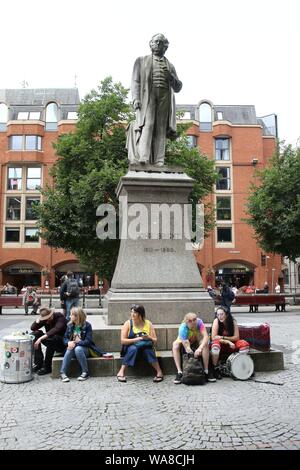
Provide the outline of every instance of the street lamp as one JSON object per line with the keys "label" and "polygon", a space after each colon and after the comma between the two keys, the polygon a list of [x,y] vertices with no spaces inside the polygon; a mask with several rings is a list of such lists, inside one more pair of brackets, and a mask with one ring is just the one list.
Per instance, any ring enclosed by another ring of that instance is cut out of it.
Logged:
{"label": "street lamp", "polygon": [[103,285],[104,285],[102,280],[100,280],[102,279],[98,280],[99,296],[99,307],[102,308],[101,295],[101,291],[103,287]]}
{"label": "street lamp", "polygon": [[266,255],[266,262],[265,277],[265,281],[268,282],[268,259],[270,259],[270,256]]}
{"label": "street lamp", "polygon": [[275,268],[272,268],[272,291],[273,293],[274,282]]}

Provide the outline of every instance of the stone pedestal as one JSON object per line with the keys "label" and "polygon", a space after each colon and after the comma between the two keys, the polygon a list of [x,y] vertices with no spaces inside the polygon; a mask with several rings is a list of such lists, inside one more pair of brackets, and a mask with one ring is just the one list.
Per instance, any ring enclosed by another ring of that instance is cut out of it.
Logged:
{"label": "stone pedestal", "polygon": [[[144,304],[147,316],[153,323],[176,324],[181,322],[187,312],[199,312],[199,317],[208,322],[213,319],[213,302],[203,287],[201,277],[192,250],[187,248],[190,241],[188,232],[184,226],[184,207],[188,202],[188,198],[193,186],[193,180],[184,173],[163,167],[159,169],[155,167],[147,168],[143,171],[131,167],[126,175],[120,180],[117,190],[120,204],[123,208],[123,218],[122,222],[123,232],[118,259],[111,286],[107,294],[108,308],[108,324],[115,325],[121,324],[129,317],[131,304]],[[132,239],[135,227],[139,232],[139,238]],[[160,212],[165,214],[157,216]]]}

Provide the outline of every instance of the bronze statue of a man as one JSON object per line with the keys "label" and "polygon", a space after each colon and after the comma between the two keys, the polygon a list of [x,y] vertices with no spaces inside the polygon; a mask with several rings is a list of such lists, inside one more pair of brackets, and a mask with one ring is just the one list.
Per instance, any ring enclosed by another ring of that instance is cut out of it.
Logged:
{"label": "bronze statue of a man", "polygon": [[132,77],[132,86],[131,86],[134,110],[136,111],[136,118],[135,122],[131,123],[128,130],[127,139],[128,158],[131,163],[139,163],[143,164],[148,163],[163,167],[165,155],[166,137],[171,137],[176,135],[176,113],[174,92],[179,92],[182,87],[182,83],[178,78],[174,67],[164,56],[169,44],[168,40],[161,34],[155,34],[150,41],[150,47],[153,54],[146,56],[137,58],[134,65]]}

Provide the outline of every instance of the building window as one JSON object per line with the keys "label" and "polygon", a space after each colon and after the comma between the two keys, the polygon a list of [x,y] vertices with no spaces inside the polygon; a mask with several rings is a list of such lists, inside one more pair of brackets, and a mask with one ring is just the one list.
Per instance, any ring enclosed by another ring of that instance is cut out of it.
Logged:
{"label": "building window", "polygon": [[25,112],[18,112],[17,119],[18,120],[40,120],[40,112],[35,112],[31,111],[27,112],[27,111]]}
{"label": "building window", "polygon": [[19,227],[7,228],[6,226],[5,231],[5,242],[10,243],[18,243],[20,240],[20,229]]}
{"label": "building window", "polygon": [[9,150],[23,150],[23,136],[19,135],[9,136]]}
{"label": "building window", "polygon": [[229,197],[217,197],[217,220],[220,221],[227,221],[231,220],[231,198]]}
{"label": "building window", "polygon": [[29,243],[38,242],[39,240],[38,229],[34,227],[25,227],[24,240],[25,243]]}
{"label": "building window", "polygon": [[78,113],[76,112],[68,112],[67,115],[67,119],[70,120],[77,120],[78,118]]}
{"label": "building window", "polygon": [[7,124],[8,110],[7,105],[3,103],[0,103],[0,131],[6,131]]}
{"label": "building window", "polygon": [[230,174],[230,168],[228,167],[217,167],[216,169],[218,173],[218,178],[219,178],[216,184],[216,189],[219,190],[229,190],[231,189]]}
{"label": "building window", "polygon": [[183,111],[181,117],[180,115],[180,119],[189,120],[191,119],[191,112],[189,111]]}
{"label": "building window", "polygon": [[8,197],[6,201],[6,220],[20,220],[21,216],[21,199],[18,195],[18,197]]}
{"label": "building window", "polygon": [[46,127],[45,125],[46,130],[54,131],[57,130],[58,112],[58,107],[56,103],[49,103],[46,108]]}
{"label": "building window", "polygon": [[290,285],[288,284],[290,284],[289,277],[290,277],[289,275],[289,271],[288,269],[284,269],[283,271],[284,279],[284,284]]}
{"label": "building window", "polygon": [[216,138],[215,141],[215,159],[219,161],[221,160],[228,161],[230,160],[229,145],[229,139],[227,138]]}
{"label": "building window", "polygon": [[40,188],[41,184],[41,168],[39,167],[29,167],[27,168],[26,185],[26,189],[29,190],[37,190]]}
{"label": "building window", "polygon": [[300,286],[300,264],[298,267],[298,283]]}
{"label": "building window", "polygon": [[37,216],[34,211],[34,210],[40,203],[40,198],[38,197],[26,197],[25,214],[25,219],[28,220],[37,220]]}
{"label": "building window", "polygon": [[200,130],[205,131],[212,131],[212,109],[210,104],[205,102],[200,104],[199,110],[200,122]]}
{"label": "building window", "polygon": [[231,243],[232,241],[232,228],[230,227],[217,227],[217,242],[220,243]]}
{"label": "building window", "polygon": [[8,170],[8,176],[7,189],[10,190],[21,190],[22,188],[22,168],[20,167],[9,167]]}
{"label": "building window", "polygon": [[223,120],[223,112],[219,111],[217,113],[217,120]]}
{"label": "building window", "polygon": [[42,140],[41,136],[35,135],[15,135],[9,137],[9,150],[17,151],[21,151],[25,150],[30,151],[41,151],[42,141]]}
{"label": "building window", "polygon": [[25,150],[41,150],[41,137],[36,135],[26,135],[25,138]]}
{"label": "building window", "polygon": [[38,230],[36,226],[37,215],[35,213],[35,209],[40,203],[41,198],[37,191],[41,186],[42,172],[42,166],[25,165],[20,167],[9,166],[7,170],[7,191],[5,195],[5,205],[3,218],[4,224],[4,243],[18,243],[19,247],[26,246],[29,248],[29,243],[34,243],[38,248],[40,240]]}
{"label": "building window", "polygon": [[197,137],[193,135],[189,135],[187,136],[188,146],[189,148],[193,148],[197,147]]}

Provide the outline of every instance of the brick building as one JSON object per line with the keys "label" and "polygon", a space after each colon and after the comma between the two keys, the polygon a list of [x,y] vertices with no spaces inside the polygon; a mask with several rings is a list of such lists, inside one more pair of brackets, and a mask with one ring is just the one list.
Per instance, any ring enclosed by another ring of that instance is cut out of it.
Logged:
{"label": "brick building", "polygon": [[0,90],[0,186],[1,190],[0,211],[0,285],[10,282],[19,289],[24,285],[35,285],[43,287],[48,284],[52,287],[59,284],[60,276],[70,269],[75,272],[78,278],[82,278],[85,283],[94,284],[94,276],[86,272],[79,264],[75,256],[62,250],[55,250],[45,244],[43,240],[39,238],[35,224],[35,217],[32,209],[35,204],[39,204],[41,198],[39,187],[44,185],[49,179],[49,170],[56,159],[55,152],[52,145],[57,139],[60,134],[72,131],[76,123],[78,106],[80,101],[77,88],[69,89],[12,89]]}
{"label": "brick building", "polygon": [[[0,90],[0,186],[1,190],[0,209],[0,285],[9,282],[20,289],[24,285],[39,285],[44,287],[46,282],[52,287],[59,285],[60,276],[70,269],[86,284],[97,285],[98,278],[80,266],[75,256],[62,250],[55,250],[47,245],[38,236],[32,207],[40,201],[39,187],[44,185],[49,178],[49,170],[57,158],[52,145],[61,133],[70,132],[75,127],[80,99],[77,88],[65,89],[14,89]],[[198,145],[203,153],[214,159],[221,177],[211,197],[217,208],[217,221],[216,228],[204,244],[204,248],[195,254],[205,285],[224,280],[239,286],[252,283],[261,288],[267,279],[271,289],[282,275],[280,257],[262,252],[255,241],[252,229],[243,221],[245,200],[249,183],[254,177],[254,169],[263,167],[274,152],[276,141],[276,116],[257,118],[254,106],[217,106],[208,101],[203,101],[198,105],[177,105],[178,109],[185,112],[183,118],[193,121],[188,133],[191,145]]]}
{"label": "brick building", "polygon": [[203,249],[195,253],[198,265],[203,277],[204,285],[215,284],[221,281],[225,281],[238,287],[252,283],[259,288],[263,287],[265,281],[269,283],[270,292],[277,282],[283,283],[281,257],[263,252],[256,242],[253,231],[242,219],[246,217],[245,210],[245,203],[250,182],[255,178],[255,169],[264,167],[275,151],[277,131],[277,122],[275,114],[260,118],[256,117],[255,106],[222,106],[216,105],[205,99],[197,105],[177,105],[178,110],[183,112],[183,119],[191,120],[192,124],[188,131],[190,146],[199,146],[201,152],[215,161],[215,166],[221,176],[210,199],[216,208],[216,228],[205,241]]}

